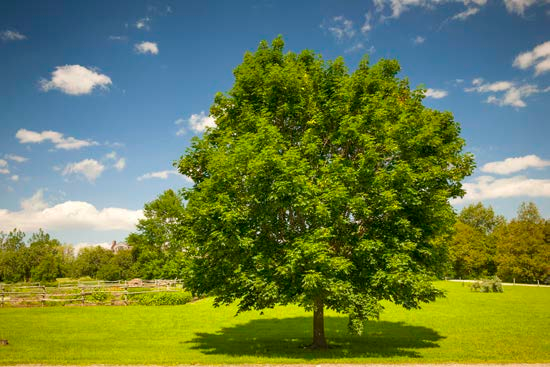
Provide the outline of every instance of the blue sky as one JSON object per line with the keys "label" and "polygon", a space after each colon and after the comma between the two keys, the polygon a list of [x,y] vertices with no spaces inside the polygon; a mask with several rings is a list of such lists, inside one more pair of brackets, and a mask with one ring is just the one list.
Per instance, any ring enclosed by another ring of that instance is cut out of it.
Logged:
{"label": "blue sky", "polygon": [[535,201],[544,217],[550,217],[550,2],[546,0],[372,0],[361,1],[7,1],[0,2],[0,230],[8,231],[15,226],[29,233],[42,228],[64,242],[78,245],[121,241],[133,229],[144,203],[152,200],[164,190],[192,185],[186,178],[176,173],[172,165],[184,152],[192,137],[214,122],[207,115],[215,93],[231,89],[233,68],[241,62],[245,50],[254,50],[261,39],[271,40],[282,33],[287,49],[298,52],[306,47],[322,54],[326,61],[342,55],[352,71],[366,52],[373,63],[382,58],[397,58],[413,88],[423,84],[428,90],[424,105],[452,112],[462,126],[462,134],[478,165],[474,175],[465,180],[466,197],[452,202],[459,211],[464,205],[481,201],[511,219],[522,201]]}

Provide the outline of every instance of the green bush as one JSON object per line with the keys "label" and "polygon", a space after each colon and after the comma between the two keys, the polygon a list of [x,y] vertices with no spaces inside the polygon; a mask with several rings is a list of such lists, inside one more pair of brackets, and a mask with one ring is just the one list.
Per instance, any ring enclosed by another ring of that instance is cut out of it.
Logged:
{"label": "green bush", "polygon": [[493,277],[475,282],[470,286],[471,290],[483,293],[488,293],[492,292],[497,293],[502,293],[503,291],[502,282],[497,276],[493,276]]}
{"label": "green bush", "polygon": [[185,304],[192,300],[192,295],[188,292],[148,292],[150,293],[134,294],[136,295],[129,294],[129,298],[132,302],[136,304],[149,306],[172,305],[180,305]]}

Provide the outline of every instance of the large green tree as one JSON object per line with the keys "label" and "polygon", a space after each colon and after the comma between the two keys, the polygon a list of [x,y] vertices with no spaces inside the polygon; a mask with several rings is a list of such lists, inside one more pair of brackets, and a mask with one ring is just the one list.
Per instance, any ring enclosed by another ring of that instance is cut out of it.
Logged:
{"label": "large green tree", "polygon": [[460,128],[451,113],[433,110],[422,106],[424,90],[410,90],[408,80],[396,77],[401,68],[396,60],[381,60],[371,67],[366,56],[353,73],[349,73],[342,58],[327,62],[310,50],[283,53],[284,41],[277,37],[270,46],[264,40],[255,53],[246,52],[243,63],[234,70],[235,84],[227,94],[218,94],[210,111],[217,125],[195,140],[178,163],[179,171],[194,180],[194,186],[185,192],[187,223],[192,233],[189,238],[189,251],[194,260],[187,285],[196,292],[214,294],[216,304],[226,304],[238,299],[240,311],[272,307],[277,304],[296,303],[313,312],[313,348],[327,348],[322,314],[325,308],[348,314],[352,331],[362,332],[364,319],[378,317],[382,300],[389,300],[408,309],[433,300],[442,293],[431,284],[433,271],[441,260],[440,238],[453,226],[454,214],[448,200],[463,194],[460,181],[473,170],[472,156],[461,153],[465,142],[459,137]]}

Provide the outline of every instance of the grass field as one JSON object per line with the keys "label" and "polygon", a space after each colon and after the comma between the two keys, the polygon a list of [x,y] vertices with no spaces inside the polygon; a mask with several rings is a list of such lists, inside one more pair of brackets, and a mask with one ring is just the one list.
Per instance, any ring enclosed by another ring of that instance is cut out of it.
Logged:
{"label": "grass field", "polygon": [[499,362],[550,362],[550,288],[507,286],[502,294],[473,293],[460,283],[441,282],[438,286],[447,290],[448,296],[418,310],[410,311],[388,304],[380,320],[366,323],[364,336],[352,336],[347,333],[347,318],[331,312],[326,312],[326,334],[332,349],[313,352],[302,347],[311,341],[312,315],[296,307],[280,307],[260,313],[248,312],[235,317],[236,307],[213,308],[211,299],[206,299],[182,306],[76,307],[13,308],[0,309],[0,339],[9,339],[9,346],[0,346],[0,364],[41,363],[46,364],[203,364],[240,363],[327,363],[350,362],[362,363]]}

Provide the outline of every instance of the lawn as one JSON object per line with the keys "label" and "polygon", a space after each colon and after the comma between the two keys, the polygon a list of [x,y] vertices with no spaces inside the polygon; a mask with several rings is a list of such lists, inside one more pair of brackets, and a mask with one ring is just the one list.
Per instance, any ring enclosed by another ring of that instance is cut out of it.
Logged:
{"label": "lawn", "polygon": [[326,334],[332,348],[326,351],[310,351],[302,347],[311,341],[312,315],[294,306],[280,307],[260,313],[249,312],[235,316],[235,306],[213,308],[211,298],[181,306],[73,307],[15,308],[0,309],[0,339],[9,339],[9,346],[0,346],[0,364],[167,364],[276,363],[325,363],[354,362],[358,363],[503,362],[550,362],[550,288],[507,286],[502,294],[473,293],[460,283],[440,282],[438,286],[448,291],[448,297],[410,312],[387,303],[380,321],[367,322],[363,336],[352,336],[347,333],[347,317],[330,312],[326,312]]}

